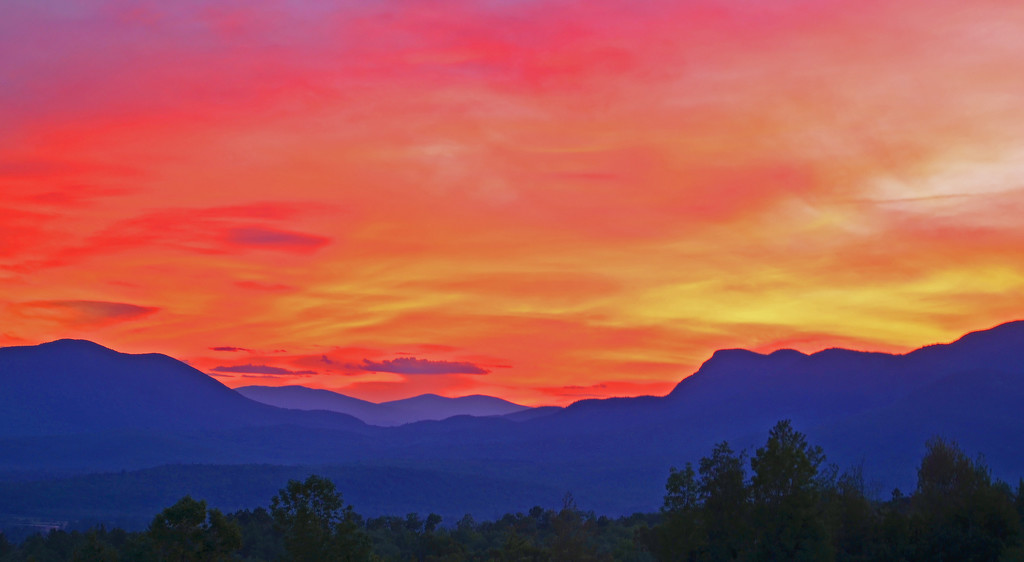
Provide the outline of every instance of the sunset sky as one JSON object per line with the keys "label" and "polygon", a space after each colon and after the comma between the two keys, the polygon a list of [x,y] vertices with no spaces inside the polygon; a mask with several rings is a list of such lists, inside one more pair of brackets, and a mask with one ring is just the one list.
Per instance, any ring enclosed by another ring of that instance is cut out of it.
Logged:
{"label": "sunset sky", "polygon": [[818,350],[835,346],[900,352],[1024,317],[1024,3],[1014,0],[672,0],[353,0],[137,1],[5,0],[0,12],[0,346],[82,337],[127,353],[161,352],[186,361],[229,386],[303,384],[380,402],[430,392],[451,396],[483,393],[530,405],[566,404],[584,397],[664,394],[718,348]]}

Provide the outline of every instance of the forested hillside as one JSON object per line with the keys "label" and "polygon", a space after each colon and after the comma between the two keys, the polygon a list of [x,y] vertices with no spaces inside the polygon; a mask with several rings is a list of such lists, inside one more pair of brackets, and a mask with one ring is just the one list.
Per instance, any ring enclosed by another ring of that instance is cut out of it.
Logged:
{"label": "forested hillside", "polygon": [[919,466],[916,488],[904,492],[896,488],[880,499],[866,489],[864,474],[858,466],[842,471],[828,461],[825,453],[785,420],[775,425],[764,444],[752,450],[735,452],[726,441],[718,444],[695,465],[669,468],[662,507],[656,512],[613,518],[600,516],[577,505],[571,493],[566,493],[556,508],[535,507],[524,513],[511,513],[492,521],[477,522],[470,515],[451,522],[434,513],[412,513],[367,518],[354,511],[330,479],[315,475],[285,483],[264,507],[226,514],[188,495],[154,516],[146,530],[135,532],[97,527],[86,530],[55,530],[16,542],[0,535],[0,560],[401,560],[531,560],[536,561],[595,560],[838,560],[979,561],[1024,559],[1021,522],[1024,517],[1024,479],[1014,487],[993,477],[981,458],[973,460],[954,443],[937,437],[929,440]]}

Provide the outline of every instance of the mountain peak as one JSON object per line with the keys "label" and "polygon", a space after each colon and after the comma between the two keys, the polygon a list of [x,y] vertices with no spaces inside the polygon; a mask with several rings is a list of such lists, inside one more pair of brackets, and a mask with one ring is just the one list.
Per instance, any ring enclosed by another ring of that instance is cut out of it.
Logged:
{"label": "mountain peak", "polygon": [[764,362],[769,359],[769,355],[761,354],[750,350],[738,348],[716,350],[702,365],[696,373],[706,372],[710,370],[719,370],[726,366],[729,370],[740,368],[747,369]]}
{"label": "mountain peak", "polygon": [[[135,430],[190,430],[203,428],[250,427],[293,422],[310,416],[277,409],[246,399],[200,371],[163,354],[124,354],[87,340],[62,339],[34,346],[0,348],[0,379],[5,390],[0,395],[0,436],[89,433],[128,428]],[[323,418],[323,424],[342,427],[363,425],[348,416],[332,416]],[[321,424],[320,419],[309,422]]]}
{"label": "mountain peak", "polygon": [[46,349],[49,351],[57,350],[78,351],[99,351],[111,353],[119,353],[114,350],[97,343],[89,340],[79,339],[64,338],[33,346],[23,346],[26,347],[36,347]]}
{"label": "mountain peak", "polygon": [[794,349],[786,348],[782,348],[774,351],[769,354],[769,357],[780,358],[801,358],[807,356],[806,354]]}
{"label": "mountain peak", "polygon": [[293,385],[280,387],[267,387],[251,386],[235,388],[236,392],[254,400],[279,407],[302,410],[327,410],[352,415],[371,425],[392,426],[427,420],[439,420],[461,415],[482,417],[506,415],[530,409],[495,397],[474,395],[457,398],[450,398],[430,393],[378,404],[357,399],[336,392]]}
{"label": "mountain peak", "polygon": [[973,342],[981,340],[992,341],[996,340],[1003,341],[1011,340],[1016,341],[1024,340],[1024,320],[1017,320],[1001,324],[986,330],[981,330],[968,333],[957,340],[953,343],[968,342]]}
{"label": "mountain peak", "polygon": [[720,349],[713,352],[712,356],[708,361],[717,359],[721,360],[728,359],[745,358],[762,357],[766,356],[748,349],[740,348],[727,348],[725,349]]}

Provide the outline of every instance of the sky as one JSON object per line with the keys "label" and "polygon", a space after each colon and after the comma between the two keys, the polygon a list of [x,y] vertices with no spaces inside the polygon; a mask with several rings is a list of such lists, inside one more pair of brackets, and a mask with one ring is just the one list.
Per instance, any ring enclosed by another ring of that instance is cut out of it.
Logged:
{"label": "sky", "polygon": [[79,337],[128,353],[161,352],[185,361],[229,386],[302,384],[379,402],[430,392],[448,396],[489,394],[528,405],[564,405],[583,398],[666,393],[719,348],[817,350],[834,346],[899,353],[1024,316],[1024,4],[1014,0],[359,0],[131,1],[5,0],[0,15],[0,347]]}

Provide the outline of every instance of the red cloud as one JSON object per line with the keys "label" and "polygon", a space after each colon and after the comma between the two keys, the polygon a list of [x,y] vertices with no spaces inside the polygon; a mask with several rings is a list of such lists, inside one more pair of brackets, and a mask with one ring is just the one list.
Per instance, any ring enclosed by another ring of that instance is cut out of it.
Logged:
{"label": "red cloud", "polygon": [[326,237],[256,226],[231,228],[225,234],[225,240],[233,246],[290,251],[307,252],[314,251],[328,244],[331,240]]}
{"label": "red cloud", "polygon": [[23,316],[50,319],[66,325],[77,327],[94,326],[100,326],[138,319],[155,313],[161,309],[154,307],[141,306],[125,303],[102,301],[80,300],[43,300],[26,302],[15,305],[17,312]]}
{"label": "red cloud", "polygon": [[408,375],[468,374],[486,374],[490,371],[468,362],[436,361],[411,357],[401,357],[392,360],[372,361],[364,359],[362,363],[352,366],[356,369],[373,372],[384,372]]}
{"label": "red cloud", "polygon": [[305,370],[301,371],[294,371],[278,367],[263,365],[245,364],[247,365],[227,366],[217,366],[211,370],[221,373],[246,373],[264,375],[307,375],[318,374],[314,371]]}

